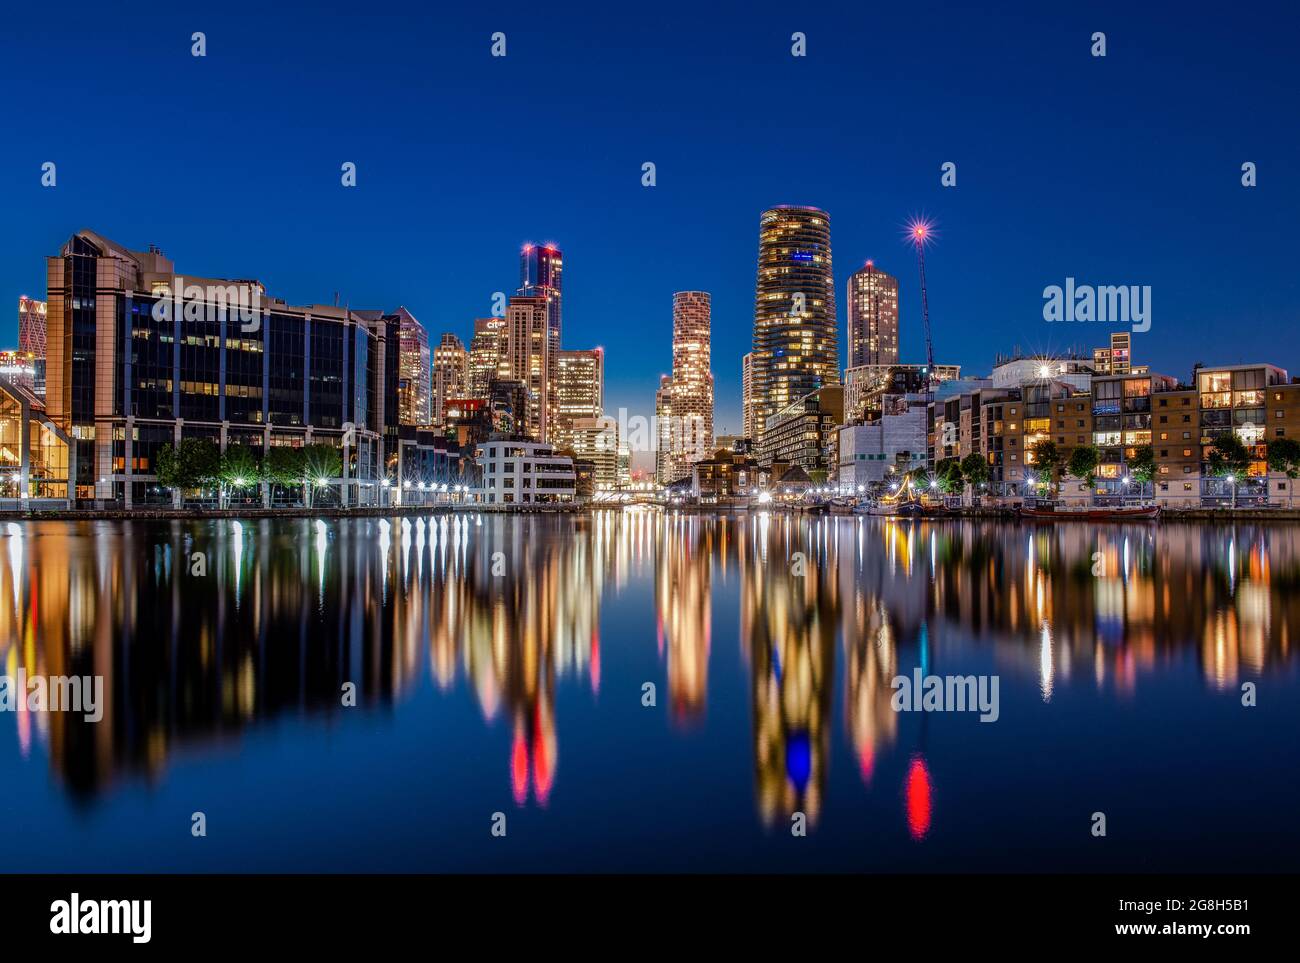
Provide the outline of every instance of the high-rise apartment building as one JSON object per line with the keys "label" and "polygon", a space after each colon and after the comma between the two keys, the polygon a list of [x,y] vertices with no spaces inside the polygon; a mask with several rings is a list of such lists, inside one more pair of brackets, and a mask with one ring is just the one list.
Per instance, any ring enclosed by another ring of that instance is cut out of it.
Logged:
{"label": "high-rise apartment building", "polygon": [[661,380],[660,393],[672,396],[662,399],[664,411],[659,420],[660,451],[656,458],[657,472],[663,484],[689,475],[691,462],[712,455],[713,432],[714,386],[711,370],[711,298],[706,291],[675,292],[673,302],[673,373]]}
{"label": "high-rise apartment building", "polygon": [[426,330],[420,322],[404,307],[400,307],[393,313],[398,318],[400,350],[398,365],[399,420],[402,425],[431,425],[433,415],[430,347]]}
{"label": "high-rise apartment building", "polygon": [[504,317],[476,318],[474,322],[474,334],[470,343],[468,359],[468,391],[470,398],[487,399],[490,382],[497,377],[508,377],[508,365],[506,361],[507,333],[507,323]]}
{"label": "high-rise apartment building", "polygon": [[454,333],[444,333],[433,351],[432,370],[433,403],[432,422],[439,425],[444,424],[448,400],[465,398],[468,394],[468,356],[463,344]]}
{"label": "high-rise apartment building", "polygon": [[899,359],[899,307],[897,278],[877,269],[869,259],[863,267],[850,276],[847,287],[848,303],[848,367],[897,364]]}
{"label": "high-rise apartment building", "polygon": [[523,432],[536,441],[548,441],[555,410],[554,388],[551,365],[555,353],[550,347],[548,300],[546,296],[513,296],[507,305],[506,321],[507,341],[506,356],[509,378],[524,383],[527,393],[527,415],[523,422]]}
{"label": "high-rise apartment building", "polygon": [[40,397],[44,397],[47,343],[46,338],[47,302],[21,296],[18,305],[19,335],[19,352],[28,356],[33,368],[33,375],[29,386]]}
{"label": "high-rise apartment building", "polygon": [[761,439],[767,418],[807,395],[840,381],[835,294],[832,273],[829,216],[817,207],[784,206],[765,211],[761,217],[756,290],[752,369],[753,425],[755,439]]}
{"label": "high-rise apartment building", "polygon": [[673,354],[672,389],[674,393],[674,413],[681,427],[680,434],[684,446],[682,454],[686,462],[711,455],[714,435],[714,381],[711,369],[711,297],[706,291],[675,292],[673,299]]}
{"label": "high-rise apartment building", "polygon": [[552,440],[557,450],[574,450],[574,425],[580,421],[599,420],[603,414],[603,348],[561,351],[557,353],[553,377],[556,410]]}
{"label": "high-rise apartment building", "polygon": [[747,352],[742,359],[742,429],[744,437],[751,439],[754,437],[753,410],[753,375],[752,368],[753,352]]}

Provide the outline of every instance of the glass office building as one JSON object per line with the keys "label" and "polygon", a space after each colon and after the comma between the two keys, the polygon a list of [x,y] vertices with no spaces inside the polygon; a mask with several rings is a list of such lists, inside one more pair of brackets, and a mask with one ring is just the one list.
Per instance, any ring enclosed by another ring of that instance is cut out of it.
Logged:
{"label": "glass office building", "polygon": [[73,441],[76,497],[129,506],[164,499],[153,468],[158,448],[188,438],[208,438],[225,450],[231,444],[246,445],[261,453],[274,446],[325,443],[344,449],[344,474],[330,483],[340,505],[377,503],[386,405],[385,324],[376,314],[327,305],[293,306],[269,297],[258,281],[197,278],[178,274],[160,250],[132,251],[92,232],[82,231],[70,238],[58,255],[48,258],[46,409],[50,420]]}

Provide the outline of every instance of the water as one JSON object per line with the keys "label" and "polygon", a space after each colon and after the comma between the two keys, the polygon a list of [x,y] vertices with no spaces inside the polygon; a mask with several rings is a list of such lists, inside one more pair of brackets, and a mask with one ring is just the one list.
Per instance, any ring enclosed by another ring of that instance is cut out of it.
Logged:
{"label": "water", "polygon": [[[1300,533],[1295,527],[894,522],[876,518],[701,517],[630,510],[575,517],[23,523],[0,530],[0,661],[6,674],[100,674],[106,681],[102,722],[55,712],[0,712],[0,823],[7,871],[1172,870],[1287,870],[1300,858],[1296,824]],[[890,680],[919,666],[928,674],[998,676],[998,721],[969,712],[895,713]],[[1094,812],[1106,813],[1106,838],[1091,835]],[[191,835],[193,813],[206,816],[207,837]],[[805,814],[807,836],[791,835],[794,812]],[[492,836],[494,813],[505,814],[506,838]],[[1256,707],[1243,707],[1243,683],[1254,683]],[[343,706],[346,683],[355,684],[356,708]]]}

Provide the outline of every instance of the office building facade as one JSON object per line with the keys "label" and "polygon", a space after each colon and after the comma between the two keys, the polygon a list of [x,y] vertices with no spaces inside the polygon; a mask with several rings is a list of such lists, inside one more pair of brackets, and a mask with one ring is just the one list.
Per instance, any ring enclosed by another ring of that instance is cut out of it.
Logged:
{"label": "office building facade", "polygon": [[394,313],[399,323],[400,354],[398,366],[399,423],[409,425],[429,425],[433,419],[433,401],[430,346],[426,329],[406,308],[400,306]]}
{"label": "office building facade", "polygon": [[381,326],[344,308],[323,305],[293,306],[269,297],[258,281],[207,279],[179,275],[160,250],[132,251],[88,230],[73,235],[58,255],[47,258],[47,411],[50,419],[75,444],[75,497],[130,505],[150,500],[158,488],[154,469],[158,450],[187,438],[207,438],[222,447],[245,444],[259,454],[276,445],[333,444],[343,449],[344,478],[335,480],[341,504],[373,503],[382,465],[381,427],[385,420],[385,345]]}
{"label": "office building facade", "polygon": [[527,440],[505,439],[490,439],[482,444],[476,453],[476,461],[481,473],[481,497],[486,504],[534,504],[572,501],[576,493],[574,464],[570,457],[557,455],[551,445]]}
{"label": "office building facade", "polygon": [[527,391],[528,405],[527,416],[521,427],[523,433],[533,440],[541,442],[549,439],[555,408],[554,387],[552,379],[552,362],[555,354],[549,340],[549,309],[547,297],[540,296],[518,296],[510,298],[506,312],[507,330],[506,365],[510,379],[522,383]]}
{"label": "office building facade", "polygon": [[507,323],[503,316],[475,319],[468,355],[468,391],[471,398],[487,399],[489,384],[494,379],[509,376],[506,352],[508,342]]}
{"label": "office building facade", "polygon": [[468,397],[468,357],[465,347],[454,333],[444,333],[432,353],[432,424],[445,425],[447,403],[452,400]]}
{"label": "office building facade", "polygon": [[599,420],[603,414],[603,349],[596,349],[557,351],[553,378],[555,402],[555,425],[551,440],[558,450],[574,450],[574,425],[581,421]]}

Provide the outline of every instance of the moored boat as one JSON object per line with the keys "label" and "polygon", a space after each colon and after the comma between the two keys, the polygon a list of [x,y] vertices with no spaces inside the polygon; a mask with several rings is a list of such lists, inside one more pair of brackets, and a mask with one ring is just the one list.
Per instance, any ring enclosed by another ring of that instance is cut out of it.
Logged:
{"label": "moored boat", "polygon": [[1063,508],[1048,506],[1021,506],[1019,512],[1022,518],[1038,520],[1091,521],[1123,521],[1155,519],[1159,517],[1160,510],[1158,506],[1125,506],[1107,507],[1091,506],[1076,508]]}

